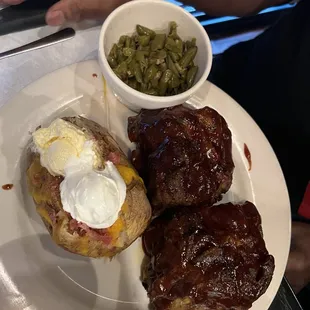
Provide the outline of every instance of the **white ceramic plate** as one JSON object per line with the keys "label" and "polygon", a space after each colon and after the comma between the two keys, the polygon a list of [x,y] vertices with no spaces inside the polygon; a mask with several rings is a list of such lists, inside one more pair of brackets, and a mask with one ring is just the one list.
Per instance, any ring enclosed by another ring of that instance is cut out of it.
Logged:
{"label": "white ceramic plate", "polygon": [[[127,153],[132,146],[127,139],[127,117],[134,114],[118,102],[106,88],[100,74],[100,69],[94,60],[70,66],[52,73],[25,88],[0,110],[0,185],[11,183],[15,185],[10,191],[0,190],[0,308],[6,310],[103,310],[147,310],[148,299],[139,279],[141,262],[143,254],[139,240],[111,262],[84,258],[68,253],[54,245],[35,210],[34,204],[28,195],[24,177],[26,166],[24,158],[24,150],[30,138],[30,134],[39,124],[46,124],[56,117],[82,114],[99,123],[110,128],[112,134]],[[275,258],[276,268],[272,282],[268,290],[254,305],[252,309],[263,310],[268,308],[278,289],[286,266],[290,240],[290,209],[288,195],[281,169],[271,148],[261,131],[245,111],[228,96],[207,81],[191,103],[197,106],[210,105],[220,112],[226,119],[233,134],[233,154],[236,167],[233,186],[224,199],[236,201],[248,199],[256,204],[262,217],[264,234],[268,249]],[[247,144],[252,155],[253,167],[248,172],[248,163],[243,152],[244,143]]]}

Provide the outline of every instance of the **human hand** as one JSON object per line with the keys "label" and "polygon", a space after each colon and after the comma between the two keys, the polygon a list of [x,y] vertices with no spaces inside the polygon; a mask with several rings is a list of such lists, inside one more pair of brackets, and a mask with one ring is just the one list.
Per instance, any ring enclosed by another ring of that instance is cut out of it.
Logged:
{"label": "human hand", "polygon": [[[58,26],[63,24],[67,22],[78,22],[85,19],[101,19],[105,17],[110,13],[116,8],[129,0],[60,0],[49,9],[46,15],[46,21],[48,25],[54,26]],[[21,3],[25,0],[0,0],[0,4],[16,5]]]}
{"label": "human hand", "polygon": [[286,276],[295,293],[299,293],[310,281],[310,225],[305,223],[293,222],[292,227],[292,233],[291,246],[288,263],[286,270]]}

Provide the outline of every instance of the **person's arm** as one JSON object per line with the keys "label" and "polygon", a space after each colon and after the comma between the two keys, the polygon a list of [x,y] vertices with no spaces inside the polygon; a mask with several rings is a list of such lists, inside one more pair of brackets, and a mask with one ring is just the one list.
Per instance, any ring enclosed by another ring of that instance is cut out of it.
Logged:
{"label": "person's arm", "polygon": [[209,15],[218,16],[228,16],[226,15],[235,16],[244,16],[254,14],[264,9],[269,7],[283,4],[289,2],[289,0],[185,0],[186,4],[190,4],[201,11],[205,12]]}
{"label": "person's arm", "polygon": [[[61,0],[51,7],[49,10],[46,17],[47,23],[54,26],[62,24],[66,22],[77,22],[87,18],[88,19],[94,19],[103,18],[114,9],[123,3],[130,0]],[[290,0],[183,0],[184,3],[192,5],[210,15],[224,16],[227,15],[243,16],[255,13],[265,8],[284,3]],[[0,0],[0,3],[15,5],[22,2],[25,0]]]}

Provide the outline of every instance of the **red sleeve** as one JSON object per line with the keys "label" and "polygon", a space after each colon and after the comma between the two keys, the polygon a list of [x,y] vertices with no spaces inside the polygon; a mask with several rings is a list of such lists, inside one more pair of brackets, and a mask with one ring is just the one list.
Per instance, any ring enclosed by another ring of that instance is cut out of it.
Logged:
{"label": "red sleeve", "polygon": [[307,219],[310,219],[310,184],[309,182],[305,192],[302,203],[301,204],[298,210],[298,214],[303,217]]}

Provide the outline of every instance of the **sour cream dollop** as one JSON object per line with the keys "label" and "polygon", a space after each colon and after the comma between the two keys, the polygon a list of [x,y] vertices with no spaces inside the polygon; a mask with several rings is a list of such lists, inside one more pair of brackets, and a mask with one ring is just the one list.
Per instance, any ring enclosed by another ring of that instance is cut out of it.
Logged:
{"label": "sour cream dollop", "polygon": [[88,141],[84,147],[79,157],[71,157],[67,162],[64,169],[65,177],[60,186],[61,198],[64,210],[71,214],[72,218],[87,225],[92,228],[101,229],[107,228],[113,225],[118,218],[121,209],[126,197],[126,184],[113,163],[108,160],[105,164],[105,169],[101,171],[97,171],[93,169],[93,162],[96,155],[92,148],[92,142]]}

